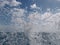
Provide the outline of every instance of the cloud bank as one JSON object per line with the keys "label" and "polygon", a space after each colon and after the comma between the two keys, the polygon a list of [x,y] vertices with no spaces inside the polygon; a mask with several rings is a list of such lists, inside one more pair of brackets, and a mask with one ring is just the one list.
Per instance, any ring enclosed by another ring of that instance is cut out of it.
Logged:
{"label": "cloud bank", "polygon": [[19,2],[15,1],[17,0],[0,0],[0,6],[5,6],[6,4],[10,6],[16,6],[20,4],[21,5],[23,3]]}
{"label": "cloud bank", "polygon": [[37,32],[41,31],[40,32],[42,31],[51,32],[59,31],[60,29],[59,30],[60,25],[59,27],[60,22],[59,24],[60,20],[60,12],[57,12],[53,14],[50,10],[50,12],[46,12],[43,14],[37,12],[39,11],[35,12],[31,14],[30,13],[29,19],[30,17],[30,21],[33,25],[33,27],[32,31],[35,32],[33,31]]}
{"label": "cloud bank", "polygon": [[[12,31],[27,31],[32,33],[33,32],[43,32],[41,31],[46,32],[55,32],[60,30],[59,26],[60,28],[60,11],[58,11],[55,13],[54,13],[51,11],[50,10],[48,7],[47,11],[42,14],[42,13],[37,10],[37,9],[41,10],[40,9],[39,7],[38,9],[36,4],[34,4],[30,6],[32,7],[30,8],[36,8],[33,10],[36,10],[28,13],[28,11],[24,9],[18,8],[9,9],[11,10],[9,11],[13,13],[12,14],[11,24],[5,27],[6,26],[2,26],[4,29],[3,30],[7,29],[6,30],[12,29],[10,30]],[[1,4],[0,4],[3,8],[5,4],[7,4],[11,6],[17,6],[22,3],[15,1],[17,0],[10,0],[12,1],[6,0],[4,2],[3,0]],[[26,15],[27,12],[28,17],[27,15],[26,19],[25,21],[24,19]],[[27,23],[26,21],[28,18],[29,20]],[[0,28],[1,31],[2,29],[3,28]],[[55,9],[58,10],[60,9]],[[11,3],[11,4],[10,5],[10,3]]]}

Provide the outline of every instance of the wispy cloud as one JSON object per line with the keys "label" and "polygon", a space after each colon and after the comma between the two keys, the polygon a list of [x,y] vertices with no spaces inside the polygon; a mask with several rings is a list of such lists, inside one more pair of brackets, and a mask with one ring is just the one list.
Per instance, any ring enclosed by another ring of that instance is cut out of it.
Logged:
{"label": "wispy cloud", "polygon": [[[27,21],[23,19],[26,14],[27,12],[28,14],[27,10],[23,9],[13,8],[12,10],[11,8],[12,16],[11,25],[9,25],[9,30],[11,27],[12,32],[13,30],[16,31],[25,31],[26,30],[32,32],[30,33],[35,32],[42,32],[40,31],[48,32],[52,32],[59,31],[60,30],[59,26],[60,27],[59,23],[60,25],[60,12],[53,13],[53,12],[49,10],[42,14],[38,11],[34,12],[31,12],[27,15],[29,15],[26,19],[28,18],[29,20],[29,22],[25,22]],[[7,29],[8,26],[4,28],[5,29]],[[59,10],[59,9],[58,8],[58,10]],[[22,19],[22,17],[23,17],[23,18]]]}
{"label": "wispy cloud", "polygon": [[[28,13],[28,11],[24,9],[18,8],[14,8],[9,11],[12,12],[12,16],[11,25],[9,25],[9,30],[10,28],[10,27],[14,27],[10,29],[15,29],[13,30],[16,31],[23,31],[28,30],[32,32],[38,32],[41,31],[39,32],[44,31],[48,32],[46,31],[50,32],[51,30],[51,32],[60,30],[59,27],[60,27],[59,23],[60,25],[59,21],[60,23],[60,10],[59,12],[60,9],[56,9],[56,13],[54,13],[51,11],[49,10],[51,9],[47,9],[47,11],[42,14],[37,10],[38,9],[40,10],[40,8],[36,6],[38,5],[35,4],[31,5],[32,10],[33,9],[37,11],[34,12],[34,11]],[[21,3],[19,2],[18,2],[15,0],[14,0],[10,2],[6,0],[4,3],[4,0],[2,4],[1,2],[1,6],[3,3],[3,7],[5,4],[7,4],[11,6],[17,6],[17,5]],[[28,18],[29,20],[29,22],[25,22],[27,21],[22,18],[25,18],[26,12],[28,15],[26,19]],[[36,9],[33,8],[38,8]],[[7,2],[8,3],[6,3],[6,2]],[[11,4],[10,5],[10,3],[11,3]],[[8,26],[7,25],[7,27],[8,27]],[[4,27],[4,29],[5,29],[5,28]],[[6,27],[6,29],[7,29],[7,28]]]}
{"label": "wispy cloud", "polygon": [[[28,12],[24,9],[21,9],[15,8],[11,10],[12,12],[12,21],[11,19],[12,24],[10,25],[15,26],[15,30],[16,29],[15,31],[21,31],[25,32],[23,31],[29,30],[30,26],[31,28],[30,23],[27,23],[26,20],[23,19],[26,14],[24,13]],[[22,17],[23,17],[23,18],[22,19]]]}
{"label": "wispy cloud", "polygon": [[12,1],[6,0],[0,0],[0,7],[3,6],[7,5],[6,4],[10,6],[16,6],[20,4],[21,5],[23,3],[19,2],[15,1],[17,0],[10,0]]}
{"label": "wispy cloud", "polygon": [[30,21],[32,25],[32,30],[30,31],[35,32],[42,32],[40,31],[48,32],[52,32],[59,31],[60,29],[57,28],[59,28],[60,16],[60,12],[57,12],[53,14],[53,12],[49,11],[51,12],[46,12],[42,14],[37,11],[38,12],[35,12],[31,13],[29,17],[30,19]]}

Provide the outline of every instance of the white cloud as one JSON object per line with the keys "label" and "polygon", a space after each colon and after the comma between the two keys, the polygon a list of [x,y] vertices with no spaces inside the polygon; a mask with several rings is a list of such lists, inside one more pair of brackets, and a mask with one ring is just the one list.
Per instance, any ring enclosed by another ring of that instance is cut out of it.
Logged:
{"label": "white cloud", "polygon": [[45,12],[41,17],[42,20],[47,19],[51,16],[52,16],[52,13],[50,12]]}
{"label": "white cloud", "polygon": [[40,7],[38,7],[35,3],[29,6],[33,9],[40,9]]}
{"label": "white cloud", "polygon": [[25,10],[24,9],[20,9],[14,8],[12,11],[11,9],[12,13],[12,20],[11,21],[19,25],[21,24],[19,23],[23,23],[23,21],[21,17],[25,15],[24,12],[25,14]]}
{"label": "white cloud", "polygon": [[[60,23],[60,12],[56,12],[54,15],[50,10],[50,12],[46,12],[43,14],[42,14],[37,11],[37,12],[30,13],[30,16],[29,16],[31,24],[32,24],[32,29],[31,30],[32,34],[34,32],[42,32],[40,31],[47,32],[55,32],[60,30],[59,26],[60,28],[59,23],[60,25],[59,21]],[[58,30],[58,28],[59,28],[59,29]]]}
{"label": "white cloud", "polygon": [[36,4],[34,4],[30,6],[32,7],[30,8],[36,8],[37,7]]}
{"label": "white cloud", "polygon": [[9,25],[0,25],[0,32],[16,32],[17,28],[16,30],[15,26]]}
{"label": "white cloud", "polygon": [[40,21],[41,17],[40,13],[36,12],[32,12],[34,13],[30,13],[28,17],[29,18],[31,23],[35,23],[36,24]]}
{"label": "white cloud", "polygon": [[29,26],[30,24],[25,21],[22,17],[23,16],[25,16],[25,14],[27,11],[23,9],[22,9],[15,8],[11,10],[12,12],[12,18],[11,22],[14,24],[11,25],[16,27],[15,28],[16,30],[14,31],[23,31],[23,32],[29,29],[31,27]]}
{"label": "white cloud", "polygon": [[19,2],[15,1],[17,0],[11,0],[13,1],[9,2],[9,5],[12,6],[16,6],[20,4],[21,5],[23,3]]}
{"label": "white cloud", "polygon": [[[30,22],[32,26],[32,27],[29,34],[30,34],[29,37],[30,35],[31,43],[32,45],[34,44],[35,45],[34,43],[36,43],[36,44],[37,45],[37,44],[35,41],[34,37],[35,38],[36,37],[35,33],[36,33],[40,32],[38,33],[42,32],[46,32],[47,34],[47,32],[51,33],[56,32],[60,32],[60,12],[52,13],[54,12],[51,12],[48,8],[48,11],[43,14],[41,14],[41,13],[37,11],[38,12],[34,12],[30,13],[28,18],[30,18]],[[38,40],[38,35],[37,38]],[[39,45],[41,43],[38,44]],[[58,10],[59,12],[59,9]],[[32,22],[33,22],[33,23],[32,24]],[[32,42],[33,42],[33,43],[32,43]]]}
{"label": "white cloud", "polygon": [[6,1],[3,0],[1,1],[0,2],[0,7],[5,6],[5,4],[9,4],[9,2],[5,0]]}
{"label": "white cloud", "polygon": [[[59,21],[60,23],[60,12],[56,12],[54,15],[51,11],[46,12],[42,14],[37,11],[35,12],[30,12],[28,17],[30,20],[29,21],[31,22],[27,23],[24,19],[23,21],[23,17],[22,19],[21,16],[25,16],[25,12],[28,12],[26,10],[22,9],[15,8],[11,10],[12,12],[12,18],[11,22],[15,24],[11,25],[16,28],[12,28],[15,29],[17,30],[15,31],[23,31],[27,30],[31,32],[31,33],[36,32],[42,32],[40,31],[47,32],[55,32],[60,30],[59,26],[60,27],[60,26],[59,23],[60,25]],[[31,28],[30,30],[28,29]]]}
{"label": "white cloud", "polygon": [[20,4],[21,5],[23,3],[19,2],[15,1],[17,0],[10,0],[12,1],[6,0],[1,0],[0,3],[0,7],[5,6],[5,4],[12,6],[18,6]]}
{"label": "white cloud", "polygon": [[[12,9],[7,13],[11,13],[12,15],[13,16],[8,18],[12,18],[11,23],[13,24],[7,25],[2,25],[1,23],[0,27],[0,31],[5,31],[3,32],[8,31],[11,32],[9,31],[13,32],[18,31],[16,30],[21,31],[25,31],[21,29],[25,29],[24,28],[25,21],[20,17],[26,15],[23,13],[27,12],[23,9],[14,8]],[[9,10],[5,10],[3,11],[7,11]],[[1,9],[1,11],[2,11],[2,10]],[[8,14],[8,16],[9,16],[9,15]]]}
{"label": "white cloud", "polygon": [[12,11],[12,15],[18,17],[20,17],[26,14],[23,13],[27,11],[23,9],[14,8],[10,11]]}
{"label": "white cloud", "polygon": [[[57,12],[54,14],[49,10],[51,9],[47,9],[48,11],[42,14],[41,13],[37,11],[35,12],[31,12],[27,15],[30,15],[27,17],[31,20],[28,20],[31,22],[27,23],[24,19],[23,21],[23,18],[20,17],[25,16],[25,13],[28,12],[24,9],[12,8],[14,9],[11,9],[12,14],[12,18],[11,22],[14,23],[10,25],[15,28],[11,28],[13,29],[16,29],[16,32],[18,29],[18,31],[22,30],[20,31],[28,30],[28,28],[32,28],[30,30],[30,32],[36,32],[43,31],[50,32],[51,31],[52,32],[60,30],[57,28],[59,28],[60,16],[60,12]],[[37,7],[34,3],[32,7],[35,8]],[[59,9],[57,10],[59,11]]]}

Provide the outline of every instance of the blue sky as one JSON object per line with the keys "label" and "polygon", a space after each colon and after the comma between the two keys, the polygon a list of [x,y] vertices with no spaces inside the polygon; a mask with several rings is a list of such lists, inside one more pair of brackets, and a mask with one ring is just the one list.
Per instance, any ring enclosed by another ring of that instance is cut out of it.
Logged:
{"label": "blue sky", "polygon": [[[59,23],[60,17],[59,19],[60,14],[59,16],[60,12],[60,0],[0,0],[0,31],[1,29],[4,30],[6,29],[7,30],[11,29],[12,31],[12,29],[15,30],[21,30],[19,29],[23,30],[24,26],[24,25],[28,25],[28,27],[34,26],[33,27],[32,29],[35,30],[34,28],[36,24],[37,28],[35,29],[38,29],[39,28],[40,31],[40,28],[38,27],[40,27],[40,24],[42,28],[42,25],[45,29],[47,26],[52,26],[49,28],[45,30],[47,30],[53,28],[54,30],[53,26],[55,22],[56,19],[56,23]],[[50,23],[51,25],[49,25]],[[57,20],[58,20],[58,21],[57,22]],[[51,23],[52,21],[52,24]],[[53,22],[54,22],[54,23],[53,24]],[[44,25],[45,26],[43,26],[43,25]],[[3,29],[2,28],[3,26]],[[7,28],[8,26],[8,29]],[[12,28],[12,27],[13,27],[14,28]],[[17,29],[15,29],[15,28],[16,28]],[[27,29],[27,28],[26,27],[26,29]]]}
{"label": "blue sky", "polygon": [[16,1],[22,2],[21,8],[26,8],[27,6],[29,10],[30,9],[30,5],[34,4],[35,2],[37,6],[42,8],[44,10],[48,8],[49,8],[53,9],[57,7],[60,8],[60,2],[56,0],[18,0]]}

